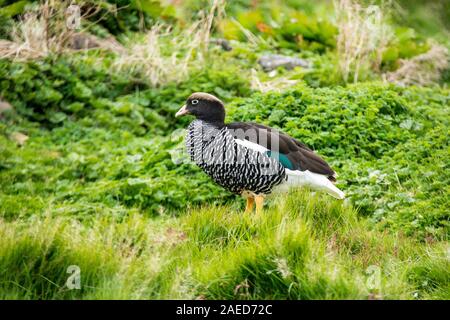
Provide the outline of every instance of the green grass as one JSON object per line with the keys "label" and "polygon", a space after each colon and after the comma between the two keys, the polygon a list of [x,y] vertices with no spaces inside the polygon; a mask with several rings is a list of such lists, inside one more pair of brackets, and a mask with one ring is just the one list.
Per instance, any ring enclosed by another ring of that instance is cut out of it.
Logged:
{"label": "green grass", "polygon": [[[260,215],[243,213],[228,206],[211,206],[191,210],[181,217],[148,218],[136,210],[131,210],[123,217],[115,218],[111,215],[104,215],[83,224],[73,218],[61,216],[51,209],[42,217],[11,221],[0,220],[0,280],[0,298],[37,299],[63,299],[72,298],[95,299],[166,299],[170,298],[243,299],[374,299],[449,298],[450,269],[447,246],[441,243],[431,244],[418,243],[401,235],[371,230],[365,220],[358,217],[355,209],[349,204],[334,200],[325,195],[315,195],[307,190],[298,190],[284,196],[273,196],[267,209]],[[81,268],[81,289],[68,290],[66,283],[69,276],[67,269],[72,264]]]}
{"label": "green grass", "polygon": [[[19,114],[7,114],[0,124],[0,275],[0,299],[175,299],[450,299],[450,270],[448,236],[448,137],[447,133],[448,111],[444,107],[448,102],[448,89],[401,88],[376,84],[361,84],[342,88],[314,89],[303,85],[286,93],[254,94],[244,99],[237,99],[228,106],[231,118],[257,121],[277,127],[317,148],[337,169],[342,187],[350,197],[342,203],[326,195],[300,190],[284,196],[271,196],[262,215],[243,214],[243,201],[218,187],[193,164],[172,162],[171,152],[183,145],[183,138],[169,134],[182,125],[174,123],[164,135],[151,125],[145,134],[115,122],[120,119],[132,122],[127,116],[111,114],[111,122],[98,120],[96,110],[85,109],[85,115],[75,116],[50,129]],[[71,274],[66,271],[74,264],[81,269],[81,290],[69,290],[65,283]],[[22,132],[30,137],[23,146],[17,145],[10,136],[14,132]],[[355,131],[366,142],[358,144],[351,140]],[[372,113],[381,109],[375,121]],[[282,118],[271,116],[284,111]],[[255,117],[255,105],[261,112]],[[400,130],[407,123],[413,127]]]}

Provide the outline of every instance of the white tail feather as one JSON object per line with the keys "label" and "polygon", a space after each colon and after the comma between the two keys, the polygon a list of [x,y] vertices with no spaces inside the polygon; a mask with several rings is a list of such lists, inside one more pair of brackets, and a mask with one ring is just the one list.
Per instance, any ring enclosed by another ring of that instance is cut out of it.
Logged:
{"label": "white tail feather", "polygon": [[333,184],[327,177],[323,175],[310,172],[309,170],[303,171],[292,170],[286,169],[287,176],[287,182],[281,187],[298,186],[307,186],[312,188],[312,189],[324,191],[334,197],[338,199],[344,199],[345,195],[342,191],[335,186]]}

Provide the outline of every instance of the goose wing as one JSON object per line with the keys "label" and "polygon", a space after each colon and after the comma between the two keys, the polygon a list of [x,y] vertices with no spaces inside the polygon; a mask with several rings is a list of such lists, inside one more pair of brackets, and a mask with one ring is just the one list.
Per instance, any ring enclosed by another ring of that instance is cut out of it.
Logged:
{"label": "goose wing", "polygon": [[250,122],[234,122],[226,125],[234,137],[237,142],[242,144],[247,147],[261,152],[265,152],[269,157],[277,157],[284,167],[291,170],[309,171],[315,173],[327,176],[329,180],[334,182],[336,174],[327,163],[311,149],[303,143],[273,128],[259,124]]}

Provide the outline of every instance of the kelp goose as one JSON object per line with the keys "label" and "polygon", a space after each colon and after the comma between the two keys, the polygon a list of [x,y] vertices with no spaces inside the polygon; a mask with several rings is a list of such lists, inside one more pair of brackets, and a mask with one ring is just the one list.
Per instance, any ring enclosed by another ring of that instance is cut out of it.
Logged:
{"label": "kelp goose", "polygon": [[325,161],[304,144],[289,136],[277,130],[260,124],[239,122],[225,124],[225,110],[223,102],[211,94],[199,92],[192,94],[187,100],[186,104],[176,113],[176,117],[187,115],[192,115],[197,118],[188,126],[186,137],[186,146],[191,159],[218,184],[234,193],[242,195],[247,198],[246,212],[251,211],[256,202],[256,212],[262,211],[264,197],[274,189],[285,190],[292,186],[308,186],[314,189],[324,191],[338,199],[343,199],[345,194],[332,184],[336,181],[336,174]]}

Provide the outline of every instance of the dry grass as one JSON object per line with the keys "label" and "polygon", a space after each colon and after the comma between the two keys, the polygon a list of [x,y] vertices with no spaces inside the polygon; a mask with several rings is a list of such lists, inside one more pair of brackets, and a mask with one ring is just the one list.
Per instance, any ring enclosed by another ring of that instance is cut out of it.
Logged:
{"label": "dry grass", "polygon": [[[187,77],[192,66],[202,67],[205,63],[212,30],[216,20],[221,19],[224,15],[225,0],[214,0],[209,8],[199,12],[199,19],[180,32],[174,30],[172,26],[161,24],[154,25],[147,33],[143,41],[133,44],[126,49],[112,37],[108,39],[100,39],[80,29],[69,28],[67,14],[70,3],[66,1],[47,0],[34,10],[26,13],[15,26],[10,36],[11,40],[0,40],[0,58],[4,58],[20,60],[29,60],[42,58],[52,54],[58,54],[72,50],[83,50],[93,48],[101,48],[119,53],[115,66],[119,70],[125,70],[130,73],[146,78],[152,85],[157,86],[168,82],[181,81]],[[88,24],[87,18],[97,13],[100,7],[91,6],[80,4],[83,8],[83,13],[81,17],[84,26]]]}
{"label": "dry grass", "polygon": [[26,58],[33,59],[46,56],[51,51],[59,51],[61,45],[62,33],[58,37],[54,37],[49,34],[51,28],[50,24],[52,20],[53,27],[59,25],[54,21],[57,16],[54,11],[56,7],[50,7],[49,3],[47,2],[42,5],[40,12],[27,12],[14,27],[11,34],[12,41],[5,40],[1,40],[0,45],[0,54],[2,58]]}
{"label": "dry grass", "polygon": [[143,41],[131,45],[125,53],[120,55],[117,60],[115,66],[119,70],[126,70],[130,73],[148,79],[149,83],[154,86],[158,86],[168,82],[178,82],[187,78],[191,67],[195,64],[196,67],[200,68],[205,64],[211,33],[215,19],[221,19],[224,14],[225,0],[214,0],[210,8],[199,13],[200,17],[189,27],[177,33],[169,26],[162,24],[156,24],[148,31]]}
{"label": "dry grass", "polygon": [[[10,35],[11,40],[0,40],[0,58],[4,58],[21,60],[36,59],[44,57],[50,54],[59,54],[67,50],[72,50],[74,39],[84,32],[82,30],[68,27],[68,17],[71,7],[69,1],[64,1],[46,0],[38,7],[25,13],[15,25]],[[84,9],[84,14],[79,18],[84,21],[89,17],[96,14],[101,7],[91,4]],[[105,43],[107,49],[111,48],[111,42]]]}
{"label": "dry grass", "polygon": [[372,69],[378,70],[381,63],[382,53],[392,38],[392,31],[386,22],[386,18],[380,7],[373,5],[365,7],[354,0],[335,0],[336,17],[339,33],[337,40],[337,52],[339,60],[339,69],[343,79],[346,82],[351,81],[356,82],[361,79],[364,73]]}
{"label": "dry grass", "polygon": [[268,46],[267,42],[261,37],[254,34],[239,23],[235,18],[231,18],[232,23],[241,31],[246,38],[249,45],[256,47],[263,45]]}
{"label": "dry grass", "polygon": [[71,30],[65,28],[63,9],[63,3],[52,1],[45,1],[38,9],[38,10],[27,12],[14,27],[11,36],[12,41],[2,40],[0,43],[0,55],[2,58],[33,59],[46,56],[51,52],[59,52],[62,50]]}
{"label": "dry grass", "polygon": [[395,83],[403,86],[410,85],[428,85],[434,83],[439,80],[442,72],[450,66],[448,49],[442,45],[432,44],[430,50],[424,53],[410,59],[400,60],[401,66],[396,70],[383,75],[386,81]]}

